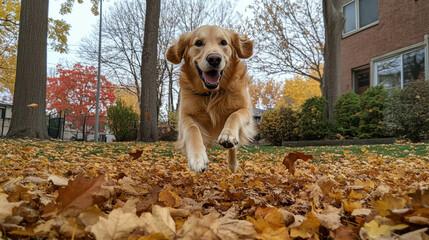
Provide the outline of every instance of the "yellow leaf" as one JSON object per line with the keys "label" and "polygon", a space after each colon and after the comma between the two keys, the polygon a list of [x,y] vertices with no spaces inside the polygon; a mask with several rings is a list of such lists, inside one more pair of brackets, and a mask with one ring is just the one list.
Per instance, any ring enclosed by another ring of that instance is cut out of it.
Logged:
{"label": "yellow leaf", "polygon": [[362,208],[361,204],[358,202],[353,201],[349,201],[343,200],[344,208],[344,210],[348,212],[352,212],[354,209],[358,209]]}
{"label": "yellow leaf", "polygon": [[355,199],[359,200],[363,198],[363,195],[359,193],[356,193],[353,189],[348,196],[347,198],[350,199]]}
{"label": "yellow leaf", "polygon": [[390,210],[397,209],[401,209],[405,208],[406,200],[402,198],[396,198],[394,197],[390,194],[385,194],[382,200],[377,200],[374,204],[374,209],[382,216],[386,216],[390,214]]}
{"label": "yellow leaf", "polygon": [[392,226],[388,225],[380,225],[374,220],[373,219],[370,223],[366,223],[365,222],[364,227],[370,239],[373,239],[384,236],[386,237],[390,237],[390,235],[391,231],[395,230],[399,230],[404,229],[408,227],[408,225],[404,224],[400,224]]}
{"label": "yellow leaf", "polygon": [[139,238],[138,240],[170,240],[170,238],[166,237],[164,234],[160,233],[150,233],[150,234]]}
{"label": "yellow leaf", "polygon": [[318,218],[313,215],[313,213],[309,212],[304,216],[308,218],[307,219],[303,221],[303,223],[297,228],[295,228],[291,229],[290,236],[293,238],[301,237],[302,238],[310,238],[314,235],[317,234],[319,227],[320,224]]}
{"label": "yellow leaf", "polygon": [[290,240],[289,233],[286,227],[283,227],[275,230],[263,232],[263,233],[257,236],[257,239],[266,240]]}

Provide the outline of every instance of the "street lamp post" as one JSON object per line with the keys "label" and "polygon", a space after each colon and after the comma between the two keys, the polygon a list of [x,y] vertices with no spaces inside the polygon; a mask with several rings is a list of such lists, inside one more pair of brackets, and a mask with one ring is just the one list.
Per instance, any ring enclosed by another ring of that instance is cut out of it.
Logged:
{"label": "street lamp post", "polygon": [[102,29],[102,0],[100,0],[100,15],[99,34],[99,42],[98,61],[98,65],[97,84],[96,103],[96,109],[95,122],[95,126],[94,141],[98,141],[98,137],[99,119],[99,112],[100,92],[100,87],[101,67],[101,49]]}

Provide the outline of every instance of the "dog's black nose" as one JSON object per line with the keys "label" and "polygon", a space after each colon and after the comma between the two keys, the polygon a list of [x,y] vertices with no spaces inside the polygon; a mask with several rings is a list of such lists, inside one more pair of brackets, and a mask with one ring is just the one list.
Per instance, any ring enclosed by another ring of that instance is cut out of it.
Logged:
{"label": "dog's black nose", "polygon": [[222,56],[220,54],[216,53],[210,53],[212,54],[208,54],[206,60],[211,66],[215,67],[219,66],[220,62],[221,64]]}

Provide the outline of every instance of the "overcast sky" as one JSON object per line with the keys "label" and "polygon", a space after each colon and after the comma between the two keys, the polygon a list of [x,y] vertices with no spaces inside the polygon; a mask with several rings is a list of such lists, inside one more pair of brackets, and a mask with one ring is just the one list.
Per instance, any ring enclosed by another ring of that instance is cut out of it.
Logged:
{"label": "overcast sky", "polygon": [[[76,2],[71,13],[62,16],[59,12],[61,3],[65,0],[51,0],[49,4],[49,17],[56,19],[63,19],[71,25],[71,29],[69,33],[68,40],[69,52],[62,54],[56,52],[48,45],[48,68],[52,67],[54,68],[59,63],[64,63],[67,61],[73,64],[74,63],[80,61],[76,55],[82,38],[90,34],[94,24],[98,24],[99,16],[94,16],[90,10],[92,5],[90,1],[86,0],[81,5]],[[103,0],[103,12],[106,12],[108,9],[114,2],[120,0]]]}
{"label": "overcast sky", "polygon": [[[90,1],[86,0],[81,4],[76,2],[71,13],[62,16],[59,12],[61,3],[65,0],[51,0],[49,3],[49,17],[56,19],[63,19],[72,26],[68,38],[69,53],[60,54],[56,52],[48,45],[48,57],[47,61],[48,67],[48,75],[49,73],[49,68],[55,68],[57,64],[63,64],[67,63],[74,64],[80,60],[76,54],[79,49],[80,42],[83,37],[90,36],[93,25],[98,24],[99,16],[94,16],[90,10],[92,5]],[[243,14],[246,7],[251,1],[249,0],[239,0],[235,9]],[[110,7],[116,2],[121,0],[103,0],[103,12],[106,13]],[[204,0],[200,1],[204,3]]]}

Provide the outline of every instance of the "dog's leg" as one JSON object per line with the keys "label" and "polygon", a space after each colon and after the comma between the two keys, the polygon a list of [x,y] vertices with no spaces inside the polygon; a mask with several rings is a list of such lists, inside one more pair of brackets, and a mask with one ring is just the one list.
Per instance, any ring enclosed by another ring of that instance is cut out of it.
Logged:
{"label": "dog's leg", "polygon": [[238,163],[236,155],[237,151],[237,148],[232,148],[234,149],[228,149],[228,166],[231,172],[235,173],[238,167]]}
{"label": "dog's leg", "polygon": [[251,114],[249,110],[250,109],[242,108],[231,114],[228,118],[221,133],[220,134],[218,139],[218,143],[226,148],[232,148],[236,147],[239,143],[239,138],[240,128],[244,127],[249,125],[251,120]]}
{"label": "dog's leg", "polygon": [[182,128],[181,141],[184,141],[184,146],[188,159],[189,166],[191,171],[195,171],[197,173],[204,172],[206,169],[209,161],[207,156],[206,149],[203,142],[202,134],[198,126],[191,117],[189,117],[184,119],[184,123]]}

